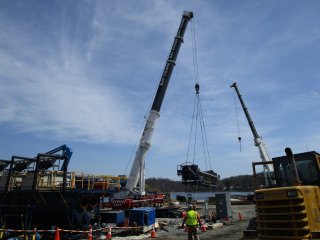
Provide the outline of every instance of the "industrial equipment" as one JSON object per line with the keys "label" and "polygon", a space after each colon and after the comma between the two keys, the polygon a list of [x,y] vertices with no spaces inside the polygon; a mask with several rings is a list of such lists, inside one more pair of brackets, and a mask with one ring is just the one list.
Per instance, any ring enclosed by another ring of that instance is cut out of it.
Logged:
{"label": "industrial equipment", "polygon": [[[256,162],[252,163],[254,173],[254,177],[257,190],[255,192],[257,229],[256,230],[257,235],[261,239],[319,239],[320,235],[320,207],[319,203],[320,195],[320,154],[314,151],[293,154],[289,148],[286,148],[286,155],[274,158],[272,161],[264,162]],[[267,164],[273,166],[276,185],[271,188],[261,188],[261,174],[256,171],[256,166]]]}
{"label": "industrial equipment", "polygon": [[99,207],[100,200],[105,196],[110,196],[110,194],[119,191],[123,177],[102,176],[86,175],[82,173],[68,172],[68,165],[72,155],[71,149],[65,145],[59,147],[45,153],[39,153],[34,157],[30,157],[12,156],[11,160],[0,160],[0,227],[7,228],[29,230],[35,227],[42,229],[51,229],[53,225],[68,229],[84,229],[96,221],[95,216],[103,215]]}
{"label": "industrial equipment", "polygon": [[[97,221],[99,215],[101,220],[107,217],[102,209],[105,199],[114,199],[110,207],[126,209],[135,207],[161,205],[165,198],[163,194],[145,194],[145,184],[144,173],[146,152],[149,148],[155,122],[160,117],[159,113],[164,97],[178,54],[188,22],[193,18],[193,12],[184,12],[180,25],[160,80],[158,88],[142,134],[129,177],[99,176],[80,174],[73,172],[68,172],[68,165],[73,152],[65,145],[44,153],[40,153],[34,158],[12,156],[11,160],[0,160],[0,224],[1,228],[29,229],[49,229],[57,227],[68,229],[87,229]],[[116,192],[121,196],[121,190],[124,186],[131,193],[136,193],[132,199],[126,195],[123,199],[115,199]],[[44,239],[51,239],[52,235]],[[144,211],[141,216],[144,217]]]}
{"label": "industrial equipment", "polygon": [[[251,130],[253,134],[255,146],[257,146],[259,150],[260,156],[262,162],[266,162],[271,161],[271,158],[266,146],[262,138],[258,133],[255,127],[247,108],[241,95],[237,86],[236,82],[229,87],[236,89],[235,90],[240,102],[243,109],[248,122]],[[274,184],[273,176],[271,174],[271,170],[269,166],[270,165],[264,165],[264,170],[265,168],[266,172],[264,172],[265,176],[265,185],[269,186]]]}
{"label": "industrial equipment", "polygon": [[135,191],[138,186],[138,195],[145,195],[145,178],[144,174],[145,166],[145,160],[146,154],[151,145],[151,140],[156,121],[160,116],[159,112],[171,77],[172,72],[176,62],[180,47],[183,41],[183,37],[188,23],[193,17],[193,13],[185,11],[182,16],[181,22],[172,46],[171,50],[161,77],[155,97],[150,111],[146,121],[145,127],[140,140],[133,163],[128,179],[126,186],[129,191]]}
{"label": "industrial equipment", "polygon": [[177,168],[177,175],[182,177],[182,183],[188,185],[200,185],[206,187],[215,189],[219,180],[219,177],[217,173],[212,170],[205,171],[201,171],[197,164],[191,163],[183,163],[185,164],[178,165]]}
{"label": "industrial equipment", "polygon": [[[197,82],[195,85],[196,96],[195,99],[195,104],[191,126],[189,144],[186,162],[177,166],[177,175],[181,177],[182,183],[186,185],[194,185],[198,186],[200,185],[212,189],[216,189],[219,181],[220,176],[212,170],[206,170],[207,171],[200,170],[199,166],[195,162],[196,151],[197,135],[197,128],[199,123],[201,132],[202,146],[201,146],[204,153],[203,156],[207,166],[207,159],[211,169],[211,165],[208,147],[205,129],[201,105],[200,96],[200,86]],[[188,162],[189,151],[190,147],[191,140],[191,136],[194,136],[193,158],[193,162]],[[193,125],[195,125],[194,132],[193,131]]]}

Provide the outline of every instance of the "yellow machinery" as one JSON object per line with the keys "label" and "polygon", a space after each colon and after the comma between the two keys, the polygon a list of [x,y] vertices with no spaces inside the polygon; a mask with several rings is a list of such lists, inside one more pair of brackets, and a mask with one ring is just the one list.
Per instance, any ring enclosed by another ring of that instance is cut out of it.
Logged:
{"label": "yellow machinery", "polygon": [[[286,148],[286,156],[273,158],[272,161],[264,162],[255,162],[252,164],[254,173],[254,177],[257,190],[255,191],[256,211],[256,232],[259,239],[320,239],[320,193],[319,189],[320,183],[320,154],[314,151],[300,153],[292,155],[290,148]],[[265,180],[262,173],[255,169],[260,165],[266,164],[272,165],[274,171],[272,174],[275,181],[273,184],[267,183],[260,184]]]}

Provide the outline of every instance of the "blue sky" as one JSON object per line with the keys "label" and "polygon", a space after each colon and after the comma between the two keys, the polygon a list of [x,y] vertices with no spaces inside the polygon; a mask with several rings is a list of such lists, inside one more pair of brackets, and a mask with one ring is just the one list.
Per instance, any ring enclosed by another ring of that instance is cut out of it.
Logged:
{"label": "blue sky", "polygon": [[[146,0],[128,1],[39,1],[0,1],[0,159],[10,159],[12,155],[31,157],[64,144],[68,145],[74,153],[68,169],[81,172],[111,175],[129,174],[132,149],[139,138],[166,60],[184,10],[193,11],[195,31],[200,92],[212,169],[223,177],[252,173],[251,161],[259,161],[258,149],[253,145],[253,136],[238,103],[239,122],[242,141],[242,152],[239,151],[233,89],[229,87],[231,83],[237,82],[258,132],[262,136],[272,156],[284,155],[284,150],[288,145],[295,153],[311,150],[320,152],[320,108],[320,2],[316,0],[303,1],[285,0],[210,1]],[[177,165],[184,163],[186,159],[194,101],[194,75],[191,24],[189,24],[160,113],[146,160],[146,177],[165,177],[177,180],[176,171]],[[195,161],[202,170],[206,170],[204,158],[199,151]]]}

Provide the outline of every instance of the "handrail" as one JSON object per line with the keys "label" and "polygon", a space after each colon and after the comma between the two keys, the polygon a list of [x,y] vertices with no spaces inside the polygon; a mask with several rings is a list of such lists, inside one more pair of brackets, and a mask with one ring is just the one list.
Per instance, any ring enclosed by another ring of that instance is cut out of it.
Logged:
{"label": "handrail", "polygon": [[[121,176],[99,175],[88,174],[73,172],[66,172],[65,185],[66,189],[80,189],[89,191],[96,190],[106,190],[115,189],[119,190],[121,187],[121,181],[126,180],[126,177]],[[64,171],[51,171],[47,170],[45,171],[39,171],[37,175],[36,179],[35,190],[59,190],[63,188],[64,178]],[[23,172],[25,173],[17,172],[19,173],[13,172],[10,176],[8,191],[21,190],[31,190],[34,181],[33,177],[36,172]],[[7,177],[3,176],[0,179],[0,186],[2,181],[7,181]]]}

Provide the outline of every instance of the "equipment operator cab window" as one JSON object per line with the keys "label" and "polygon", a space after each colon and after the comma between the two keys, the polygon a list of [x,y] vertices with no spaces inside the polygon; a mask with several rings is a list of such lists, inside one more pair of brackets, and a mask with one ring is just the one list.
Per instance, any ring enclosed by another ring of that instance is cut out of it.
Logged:
{"label": "equipment operator cab window", "polygon": [[[301,185],[312,185],[319,186],[320,182],[319,174],[319,170],[316,164],[316,162],[310,159],[308,159],[304,160],[296,161],[296,165],[298,173],[299,178]],[[275,169],[277,177],[277,185],[280,186],[292,186],[294,180],[294,176],[292,176],[292,171],[290,171],[288,162],[281,161],[281,163],[276,165],[275,164]]]}

